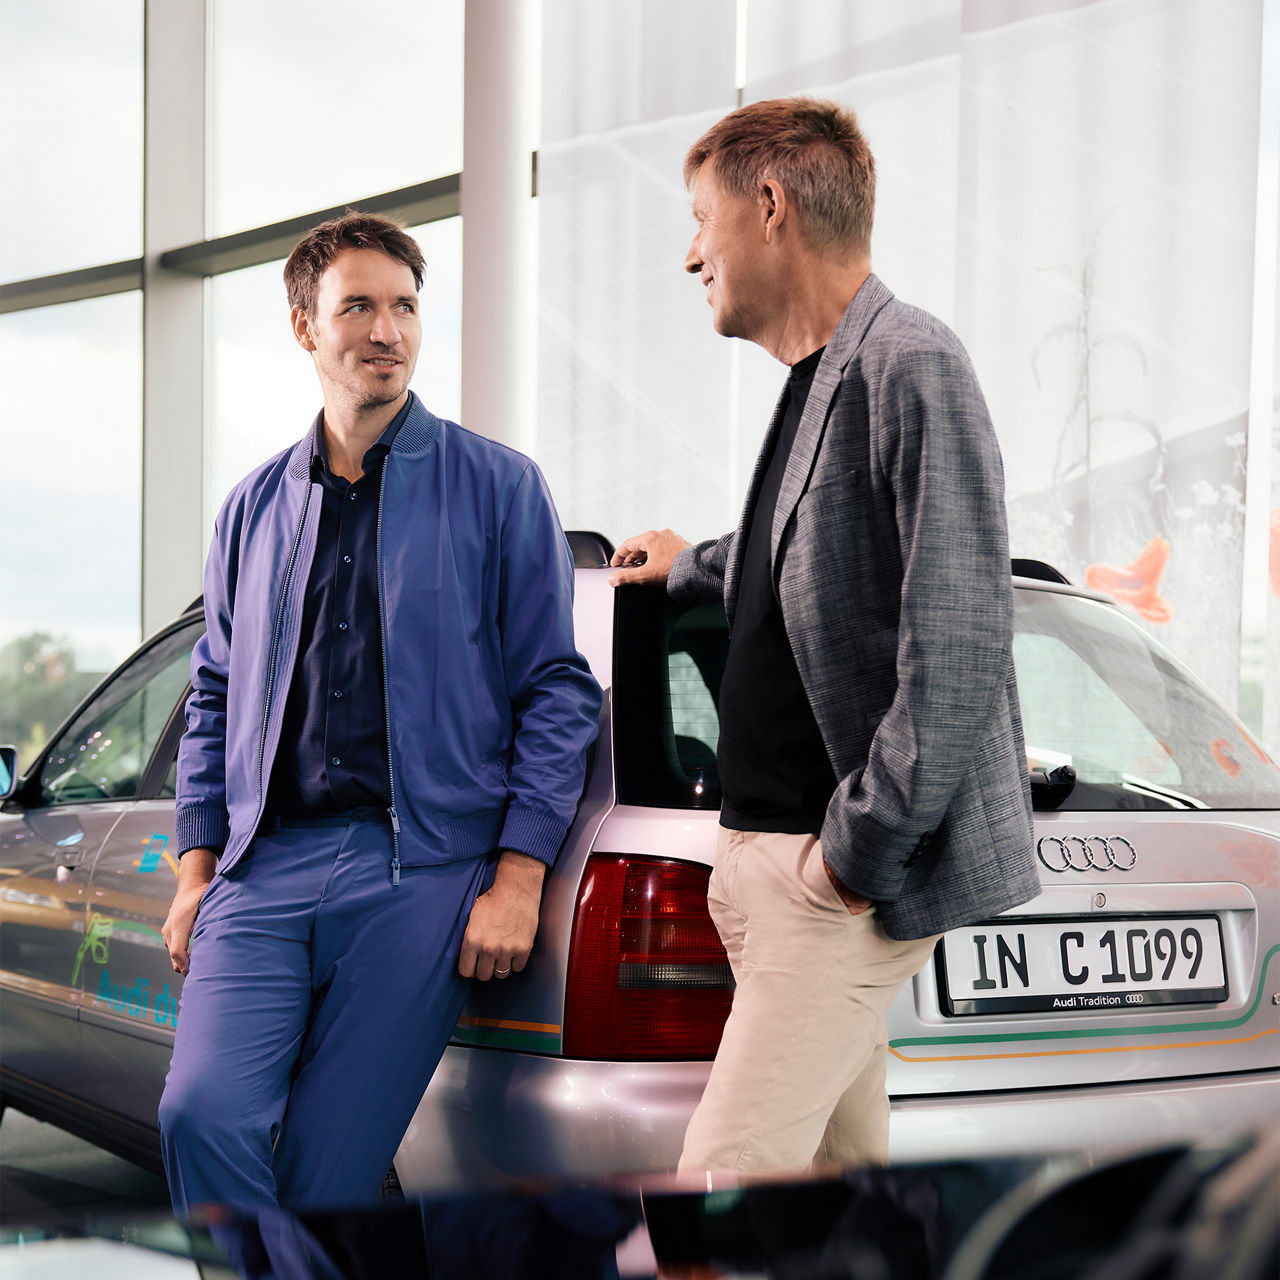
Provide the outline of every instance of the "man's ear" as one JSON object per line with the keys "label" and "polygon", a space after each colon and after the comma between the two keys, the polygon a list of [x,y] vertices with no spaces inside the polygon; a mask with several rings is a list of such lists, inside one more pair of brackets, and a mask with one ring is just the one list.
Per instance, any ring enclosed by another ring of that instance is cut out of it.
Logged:
{"label": "man's ear", "polygon": [[296,306],[291,309],[290,317],[293,333],[296,341],[303,349],[313,353],[316,349],[316,345],[311,332],[310,321],[305,309],[300,306]]}
{"label": "man's ear", "polygon": [[759,200],[765,238],[766,242],[772,242],[787,215],[788,207],[785,191],[776,179],[766,179],[761,185]]}

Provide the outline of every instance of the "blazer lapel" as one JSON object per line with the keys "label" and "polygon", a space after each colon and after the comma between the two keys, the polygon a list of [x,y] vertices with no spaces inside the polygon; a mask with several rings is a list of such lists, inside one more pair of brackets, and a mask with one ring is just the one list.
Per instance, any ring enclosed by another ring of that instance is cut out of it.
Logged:
{"label": "blazer lapel", "polygon": [[[830,408],[846,367],[860,345],[875,316],[895,295],[872,273],[862,285],[851,301],[827,345],[814,377],[780,487],[771,533],[771,567],[776,582],[778,569],[777,556],[784,531],[808,485],[823,437]],[[775,410],[769,441],[773,438],[780,420],[779,410]],[[761,474],[759,461],[751,492],[753,500]]]}

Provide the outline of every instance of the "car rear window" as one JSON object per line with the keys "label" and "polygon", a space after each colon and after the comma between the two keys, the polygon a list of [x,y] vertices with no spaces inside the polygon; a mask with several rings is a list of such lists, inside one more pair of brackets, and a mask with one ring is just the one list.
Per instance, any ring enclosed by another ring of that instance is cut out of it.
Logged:
{"label": "car rear window", "polygon": [[[1061,807],[1068,810],[1280,808],[1280,770],[1237,720],[1188,671],[1113,606],[1062,592],[1017,588],[1014,651],[1030,767],[1049,770],[1069,762],[1077,771],[1078,782]],[[681,605],[670,600],[662,589],[630,587],[615,593],[613,728],[617,792],[620,803],[684,809],[718,809],[721,796],[715,758],[718,735],[718,695],[729,638],[723,610],[716,604]]]}
{"label": "car rear window", "polygon": [[719,688],[729,641],[724,611],[718,604],[681,605],[670,600],[662,588],[628,587],[615,591],[614,664],[612,687],[613,743],[618,798],[622,803],[672,808],[719,809],[721,794],[716,764]]}
{"label": "car rear window", "polygon": [[1050,591],[1024,589],[1016,591],[1014,653],[1029,761],[1035,767],[1051,768],[1069,763],[1077,770],[1077,785],[1061,806],[1065,809],[1189,808],[1243,809],[1280,807],[1280,770],[1247,730],[1188,670],[1116,608],[1106,603]]}

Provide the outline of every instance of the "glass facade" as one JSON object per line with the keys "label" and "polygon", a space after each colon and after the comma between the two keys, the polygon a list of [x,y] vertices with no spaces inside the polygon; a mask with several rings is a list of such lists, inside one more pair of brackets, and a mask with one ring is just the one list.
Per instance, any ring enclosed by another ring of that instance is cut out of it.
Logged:
{"label": "glass facade", "polygon": [[211,533],[215,516],[231,487],[255,466],[298,440],[319,408],[316,379],[309,356],[294,341],[281,273],[282,260],[213,277],[208,283],[210,364],[210,412],[205,434],[204,511],[206,529]]}
{"label": "glass facade", "polygon": [[900,298],[935,313],[958,332],[977,368],[1004,452],[1013,555],[1048,559],[1076,583],[1121,589],[1120,601],[1234,708],[1240,685],[1246,479],[1267,469],[1246,454],[1257,237],[1258,169],[1277,160],[1258,144],[1264,73],[1261,0],[1015,4],[819,0],[798,12],[787,0],[699,7],[690,46],[716,51],[692,65],[649,31],[667,16],[661,2],[598,13],[582,0],[545,0],[547,31],[574,31],[568,67],[548,43],[543,88],[539,451],[566,520],[613,537],[667,524],[695,540],[734,528],[751,469],[786,371],[755,347],[715,337],[698,286],[680,271],[693,226],[680,177],[684,148],[734,103],[801,93],[853,105],[878,163],[873,269]]}
{"label": "glass facade", "polygon": [[0,281],[24,279],[140,257],[142,250],[143,76],[143,0],[62,0],[44,5],[4,0],[0,5],[0,168],[7,194],[0,202]]}
{"label": "glass facade", "polygon": [[310,0],[304,7],[284,0],[211,0],[211,237],[239,231],[458,172],[462,166],[463,0],[386,0],[366,19],[343,0]]}
{"label": "glass facade", "polygon": [[[1276,7],[1259,0],[913,0],[811,0],[800,21],[790,0],[640,0],[624,5],[542,0],[537,223],[536,452],[566,524],[620,537],[663,524],[700,539],[733,527],[785,371],[756,346],[719,339],[683,262],[693,227],[680,167],[688,144],[735,104],[796,92],[831,97],[855,106],[878,162],[874,268],[893,291],[953,325],[974,358],[1004,450],[1013,550],[1115,594],[1139,623],[1186,662],[1275,749],[1280,715],[1280,417],[1257,429],[1260,351],[1280,370],[1280,313],[1253,300],[1276,293],[1275,110],[1280,94]],[[204,0],[204,67],[206,236],[225,236],[461,172],[465,0],[391,0],[369,24],[335,1]],[[0,429],[11,473],[30,478],[12,496],[10,529],[37,531],[35,550],[0,569],[0,739],[27,741],[56,711],[17,712],[27,680],[61,689],[109,667],[140,638],[143,297],[131,292],[0,314]],[[135,259],[143,254],[144,61],[173,55],[147,40],[144,0],[0,1],[0,165],[10,197],[0,204],[0,285]],[[291,338],[278,262],[210,275],[206,292],[204,411],[154,429],[188,431],[203,456],[198,505],[206,536],[224,494],[248,469],[298,438],[319,405],[314,374]],[[461,417],[461,219],[414,228],[429,260],[416,390],[437,414]],[[1269,548],[1269,572],[1243,570],[1260,527]],[[148,379],[164,360],[147,351]]]}
{"label": "glass facade", "polygon": [[5,501],[6,553],[0,565],[0,739],[19,746],[22,767],[87,689],[128,654],[140,640],[142,435],[141,431],[142,299],[137,291],[0,316],[0,423],[4,423],[4,454],[9,483]]}
{"label": "glass facade", "polygon": [[640,529],[670,525],[690,537],[718,535],[735,518],[755,448],[739,459],[739,445],[765,420],[782,381],[780,375],[739,435],[732,409],[738,396],[734,375],[747,355],[712,333],[699,288],[681,269],[693,228],[681,173],[684,151],[698,134],[735,105],[735,4],[722,0],[693,7],[661,0],[607,7],[587,0],[546,0],[544,7],[543,135],[539,153],[540,213],[537,452],[566,525],[603,531],[615,542]]}
{"label": "glass facade", "polygon": [[1005,452],[1012,541],[1017,553],[1051,560],[1071,579],[1108,590],[1123,580],[1143,580],[1122,603],[1234,708],[1238,691],[1260,93],[1260,4],[1109,4],[965,33],[962,57],[955,325],[974,356]]}

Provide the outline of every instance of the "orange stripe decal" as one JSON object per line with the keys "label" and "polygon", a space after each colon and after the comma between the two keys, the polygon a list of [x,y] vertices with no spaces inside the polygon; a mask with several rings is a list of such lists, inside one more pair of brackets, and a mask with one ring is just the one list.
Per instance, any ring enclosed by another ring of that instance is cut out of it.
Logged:
{"label": "orange stripe decal", "polygon": [[1211,1047],[1248,1043],[1267,1036],[1280,1034],[1280,1030],[1269,1029],[1245,1037],[1166,1044],[1078,1048],[1009,1053],[956,1055],[925,1057],[909,1057],[890,1045],[889,1052],[905,1063],[914,1064],[1025,1059],[1045,1057],[1111,1053],[1125,1053],[1182,1048]]}
{"label": "orange stripe decal", "polygon": [[557,1024],[549,1024],[521,1021],[464,1016],[458,1019],[458,1025],[482,1028],[525,1031],[559,1035],[562,1027]]}

